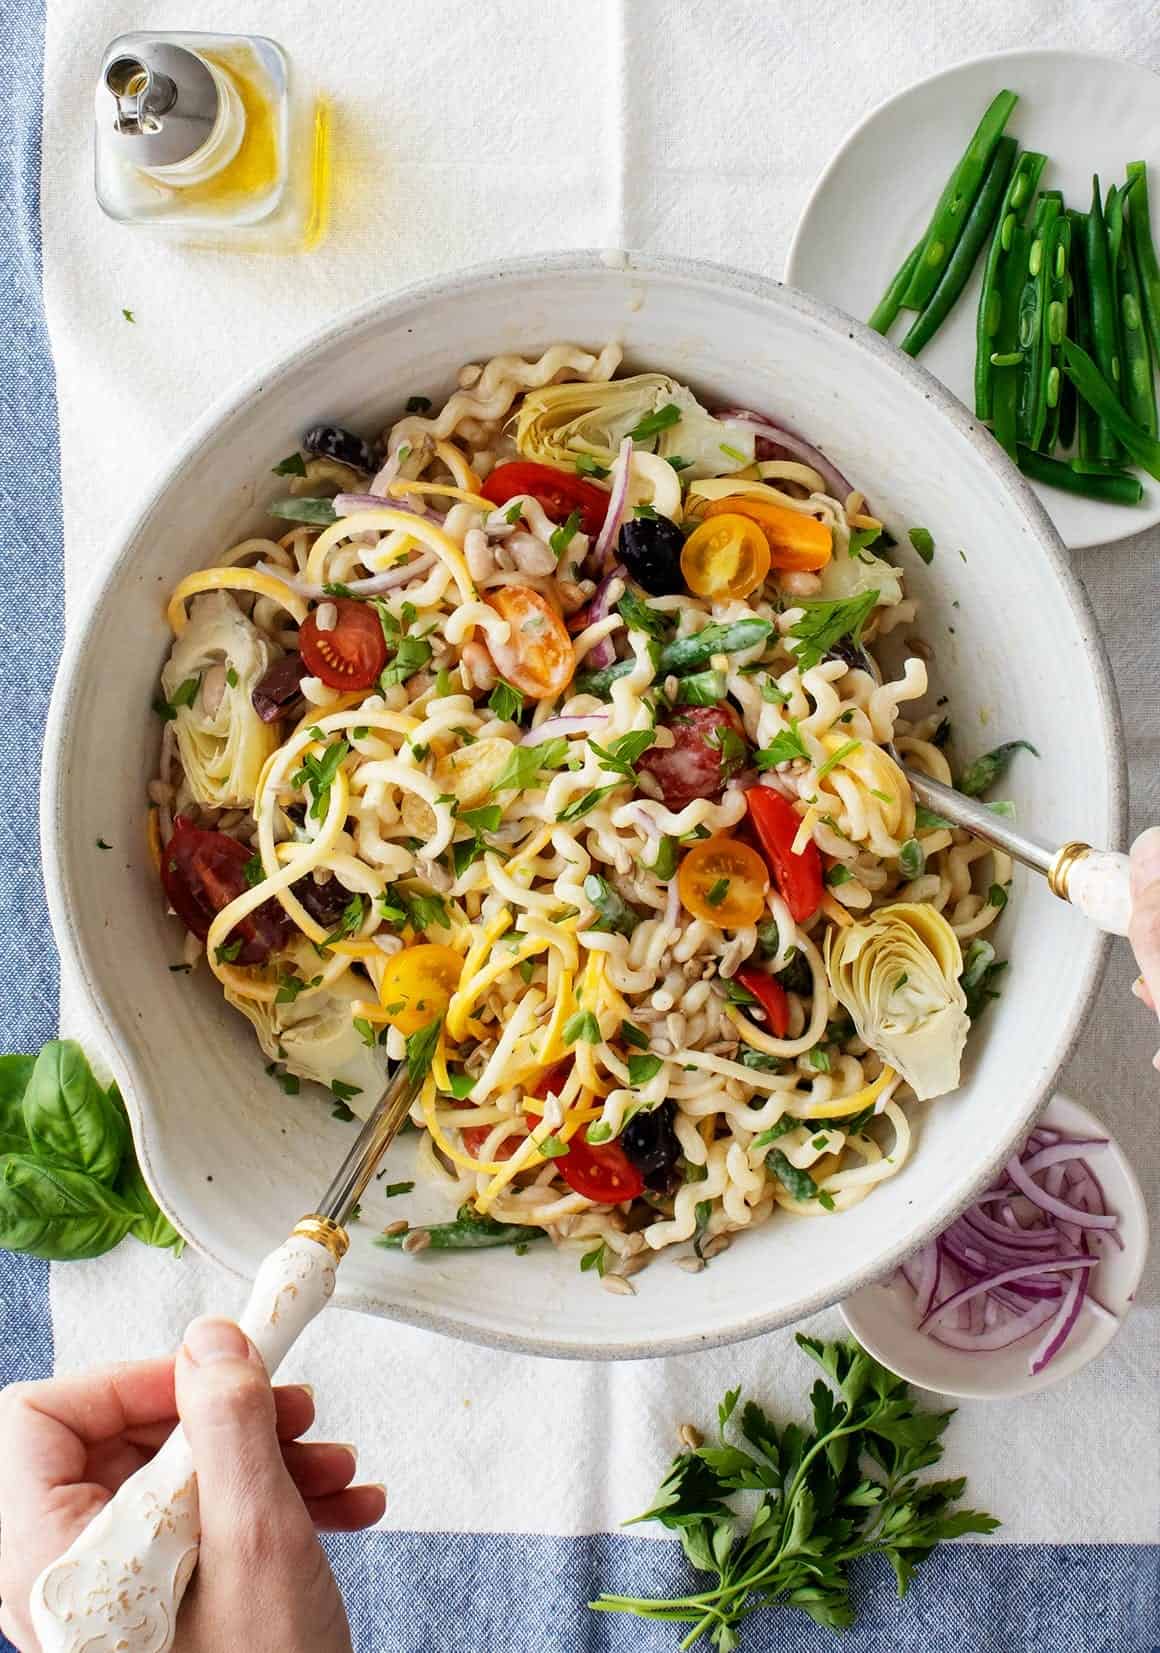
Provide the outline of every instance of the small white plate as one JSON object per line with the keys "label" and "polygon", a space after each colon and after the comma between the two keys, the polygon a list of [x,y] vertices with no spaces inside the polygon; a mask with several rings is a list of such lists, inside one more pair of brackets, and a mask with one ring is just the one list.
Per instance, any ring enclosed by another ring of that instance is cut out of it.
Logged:
{"label": "small white plate", "polygon": [[[1103,188],[1123,180],[1128,161],[1148,161],[1155,228],[1160,205],[1160,79],[1145,67],[1104,56],[1067,50],[1009,51],[965,62],[912,86],[875,110],[856,128],[822,173],[803,211],[788,256],[785,281],[863,320],[869,316],[908,251],[922,235],[935,201],[991,97],[1006,86],[1020,97],[1006,130],[1020,143],[1049,157],[1039,187],[1062,189],[1066,203],[1085,210],[1091,200],[1092,174],[1098,171]],[[1144,475],[1145,499],[1136,508],[1108,505],[1036,486],[1065,543],[1072,549],[1111,542],[1136,534],[1160,521],[1160,487]],[[983,257],[951,314],[917,360],[972,408],[976,310]],[[904,313],[890,335],[897,340],[905,333]]]}
{"label": "small white plate", "polygon": [[1092,1151],[1092,1168],[1103,1189],[1108,1208],[1119,1215],[1123,1251],[1110,1248],[1095,1273],[1094,1292],[1117,1319],[1112,1321],[1085,1305],[1066,1343],[1046,1368],[1034,1376],[1028,1371],[1030,1355],[1038,1340],[1036,1333],[1002,1350],[978,1354],[947,1348],[915,1328],[914,1292],[900,1276],[862,1289],[839,1305],[847,1326],[860,1343],[887,1368],[918,1386],[950,1396],[981,1399],[1004,1399],[1037,1392],[1075,1373],[1107,1348],[1132,1304],[1148,1250],[1148,1218],[1140,1186],[1123,1151],[1097,1117],[1069,1097],[1056,1095],[1040,1122],[1074,1136],[1109,1138],[1108,1146]]}

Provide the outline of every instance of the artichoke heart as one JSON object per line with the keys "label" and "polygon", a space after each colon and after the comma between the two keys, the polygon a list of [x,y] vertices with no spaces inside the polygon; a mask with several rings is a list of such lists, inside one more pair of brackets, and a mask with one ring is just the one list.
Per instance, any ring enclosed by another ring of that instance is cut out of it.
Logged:
{"label": "artichoke heart", "polygon": [[245,616],[227,592],[216,591],[197,597],[191,605],[188,626],[174,644],[161,678],[163,693],[171,705],[176,704],[175,731],[180,759],[194,797],[199,803],[216,807],[248,807],[253,803],[262,767],[279,744],[278,725],[264,723],[253,708],[251,692],[280,651]]}
{"label": "artichoke heart", "polygon": [[336,1081],[353,1090],[351,1094],[344,1088],[342,1094],[359,1118],[366,1119],[385,1088],[387,1073],[386,1053],[380,1046],[368,1047],[353,1024],[352,1005],[356,999],[367,997],[367,984],[347,977],[341,978],[326,990],[304,991],[288,1003],[261,1002],[235,993],[227,984],[224,997],[251,1022],[263,1051],[273,1061],[284,1062],[287,1071],[328,1088]]}
{"label": "artichoke heart", "polygon": [[929,904],[898,903],[880,908],[865,920],[827,934],[825,961],[831,988],[852,1018],[860,1038],[901,1073],[921,1100],[938,1096],[957,1088],[962,1054],[969,1029],[965,996],[959,981],[963,961],[959,942],[945,917]]}
{"label": "artichoke heart", "polygon": [[677,407],[681,416],[635,439],[638,447],[663,458],[682,458],[682,475],[689,478],[717,476],[748,467],[754,460],[753,434],[739,432],[710,415],[687,388],[663,374],[647,373],[603,383],[565,383],[527,393],[517,421],[516,441],[519,452],[528,459],[573,469],[578,455],[585,454],[610,467],[624,438],[664,408]]}
{"label": "artichoke heart", "polygon": [[902,575],[896,567],[864,548],[856,557],[835,553],[819,572],[820,585],[819,598],[830,601],[850,599],[872,589],[878,592],[878,607],[892,607],[903,601]]}

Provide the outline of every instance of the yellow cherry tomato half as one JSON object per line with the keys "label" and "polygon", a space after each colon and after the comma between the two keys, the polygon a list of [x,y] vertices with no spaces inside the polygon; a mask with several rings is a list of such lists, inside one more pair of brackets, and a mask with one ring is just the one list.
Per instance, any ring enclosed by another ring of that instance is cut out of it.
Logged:
{"label": "yellow cherry tomato half", "polygon": [[771,561],[769,545],[762,530],[744,514],[730,512],[701,523],[685,542],[680,559],[682,573],[689,591],[699,596],[715,598],[745,598],[760,587],[769,571]]}
{"label": "yellow cherry tomato half", "polygon": [[502,644],[488,640],[487,646],[498,672],[528,698],[538,700],[554,698],[569,685],[575,670],[575,650],[564,623],[545,598],[532,588],[507,584],[489,593],[485,601],[510,624],[509,639]]}
{"label": "yellow cherry tomato half", "polygon": [[725,514],[743,516],[757,525],[765,536],[773,568],[782,571],[814,571],[826,566],[832,555],[832,532],[828,524],[817,518],[769,500],[729,496],[709,502],[704,511],[706,523]]}
{"label": "yellow cherry tomato half", "polygon": [[765,897],[769,887],[769,875],[765,863],[755,850],[738,840],[721,835],[696,843],[680,862],[677,875],[679,895],[684,906],[693,916],[724,928],[737,928],[756,923],[765,911]]}
{"label": "yellow cherry tomato half", "polygon": [[436,944],[422,944],[404,948],[390,958],[383,976],[379,999],[392,1025],[406,1036],[416,1032],[444,1014],[460,980],[463,960],[453,949]]}

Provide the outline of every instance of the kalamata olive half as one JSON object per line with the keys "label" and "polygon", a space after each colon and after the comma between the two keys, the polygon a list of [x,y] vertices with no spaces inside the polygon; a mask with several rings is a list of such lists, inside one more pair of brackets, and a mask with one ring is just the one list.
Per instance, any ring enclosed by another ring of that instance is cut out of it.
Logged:
{"label": "kalamata olive half", "polygon": [[325,883],[319,884],[311,874],[294,882],[291,888],[301,904],[315,921],[329,932],[336,928],[352,898],[351,893],[336,877],[332,877]]}
{"label": "kalamata olive half", "polygon": [[268,668],[253,689],[251,699],[254,709],[262,722],[271,723],[286,715],[289,709],[299,697],[301,681],[307,673],[305,665],[298,653],[283,655]]}
{"label": "kalamata olive half", "polygon": [[619,536],[619,556],[633,578],[650,595],[679,595],[686,589],[679,562],[685,539],[680,530],[669,518],[657,515],[652,517],[634,517],[622,524]]}
{"label": "kalamata olive half", "polygon": [[372,472],[377,469],[377,463],[371,447],[362,437],[342,427],[331,425],[320,425],[307,430],[302,439],[302,447],[310,455],[334,460],[365,472]]}
{"label": "kalamata olive half", "polygon": [[840,660],[850,668],[863,671],[874,677],[872,664],[864,649],[849,637],[843,637],[825,653],[824,660]]}
{"label": "kalamata olive half", "polygon": [[647,1187],[658,1192],[666,1192],[681,1151],[673,1126],[676,1108],[673,1101],[667,1100],[654,1109],[634,1115],[623,1128],[619,1140],[626,1155],[643,1177]]}

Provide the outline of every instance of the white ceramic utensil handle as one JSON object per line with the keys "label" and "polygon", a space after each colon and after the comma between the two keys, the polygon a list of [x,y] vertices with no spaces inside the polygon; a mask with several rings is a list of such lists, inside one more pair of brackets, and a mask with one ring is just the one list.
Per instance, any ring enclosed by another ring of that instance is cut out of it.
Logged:
{"label": "white ceramic utensil handle", "polygon": [[1131,914],[1131,902],[1128,858],[1124,853],[1094,850],[1074,862],[1067,875],[1067,899],[1105,932],[1121,936],[1127,936]]}
{"label": "white ceramic utensil handle", "polygon": [[[179,1426],[155,1457],[125,1483],[64,1554],[44,1570],[32,1588],[31,1618],[44,1653],[166,1653],[173,1645],[179,1604],[197,1561],[200,1529],[196,1475],[188,1442]],[[324,1245],[296,1234],[262,1262],[240,1324],[257,1348],[272,1375],[302,1330],[326,1304],[335,1289],[335,1258]]]}

